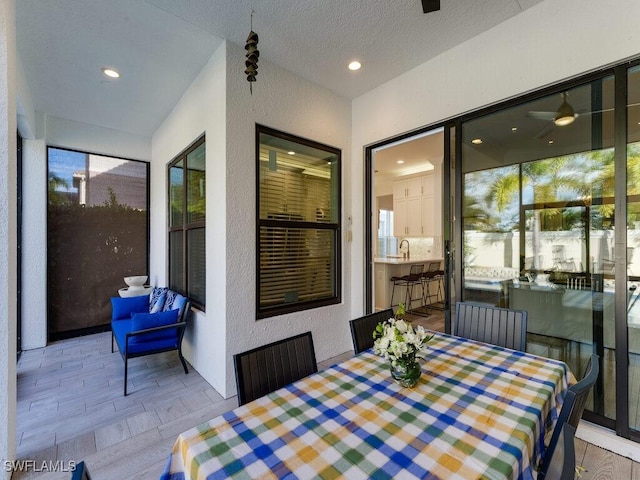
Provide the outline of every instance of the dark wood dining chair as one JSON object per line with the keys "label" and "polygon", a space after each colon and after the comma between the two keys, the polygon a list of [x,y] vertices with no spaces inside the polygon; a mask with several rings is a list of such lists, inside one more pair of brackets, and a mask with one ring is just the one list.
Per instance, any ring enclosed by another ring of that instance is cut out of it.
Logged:
{"label": "dark wood dining chair", "polygon": [[576,459],[574,438],[576,429],[568,423],[564,423],[561,427],[560,436],[552,451],[548,451],[547,455],[550,455],[548,467],[544,474],[538,472],[537,480],[542,480],[543,478],[547,480],[574,480],[576,477]]}
{"label": "dark wood dining chair", "polygon": [[356,354],[373,347],[374,343],[373,333],[378,323],[383,322],[394,317],[394,311],[390,308],[385,310],[372,313],[356,319],[354,319],[349,322],[354,347],[354,353]]}
{"label": "dark wood dining chair", "polygon": [[453,335],[522,351],[526,351],[527,317],[527,311],[510,309],[463,302],[457,302]]}
{"label": "dark wood dining chair", "polygon": [[318,371],[311,331],[298,335],[234,355],[234,363],[239,405],[243,405],[253,400],[276,390]]}
{"label": "dark wood dining chair", "polygon": [[[574,433],[582,416],[588,397],[590,391],[597,379],[599,374],[599,358],[596,354],[592,354],[587,363],[584,375],[580,381],[569,387],[564,398],[563,404],[547,448],[546,447],[544,458],[537,478],[541,480],[545,478],[552,462],[554,452],[558,443],[563,435],[562,430],[566,424],[572,427]],[[547,479],[550,480],[555,477],[548,476]]]}

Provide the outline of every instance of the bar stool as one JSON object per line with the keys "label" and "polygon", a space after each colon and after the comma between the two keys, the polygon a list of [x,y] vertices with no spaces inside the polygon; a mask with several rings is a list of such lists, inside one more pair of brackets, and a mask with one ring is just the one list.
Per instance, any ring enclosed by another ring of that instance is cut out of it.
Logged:
{"label": "bar stool", "polygon": [[[413,287],[419,285],[423,288],[422,277],[425,266],[424,264],[415,264],[410,266],[410,272],[408,275],[400,276],[394,276],[390,279],[393,283],[390,305],[392,308],[395,289],[396,286],[405,287],[405,307],[407,311],[412,311],[413,291]],[[424,289],[421,293],[420,299],[424,299]]]}
{"label": "bar stool", "polygon": [[[428,262],[427,271],[422,274],[423,290],[423,304],[428,307],[429,306],[440,301],[442,292],[441,287],[441,281],[444,272],[440,268],[440,261],[433,262]],[[437,286],[436,291],[432,293],[431,286],[435,282]]]}

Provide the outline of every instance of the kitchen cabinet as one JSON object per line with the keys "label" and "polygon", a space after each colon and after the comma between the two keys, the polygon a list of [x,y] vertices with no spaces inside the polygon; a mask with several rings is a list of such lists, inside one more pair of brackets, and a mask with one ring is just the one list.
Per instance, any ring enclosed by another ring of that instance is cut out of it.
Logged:
{"label": "kitchen cabinet", "polygon": [[403,236],[412,237],[432,237],[438,235],[440,229],[436,227],[439,216],[436,210],[436,197],[434,193],[434,183],[433,174],[427,174],[406,179],[394,181],[394,235],[399,237]]}
{"label": "kitchen cabinet", "polygon": [[394,181],[394,188],[393,192],[394,197],[394,201],[397,199],[416,198],[421,196],[423,192],[423,184],[422,177],[421,176],[417,177],[413,177],[408,179]]}

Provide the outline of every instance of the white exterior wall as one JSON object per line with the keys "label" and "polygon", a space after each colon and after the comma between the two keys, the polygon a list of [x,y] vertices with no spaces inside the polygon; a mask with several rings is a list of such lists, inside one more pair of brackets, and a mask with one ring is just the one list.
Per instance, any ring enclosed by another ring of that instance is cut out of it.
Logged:
{"label": "white exterior wall", "polygon": [[226,166],[226,140],[225,99],[226,77],[225,45],[223,44],[214,54],[173,110],[153,136],[151,174],[151,237],[150,281],[155,285],[166,286],[168,282],[167,187],[167,164],[204,133],[206,137],[206,207],[207,211],[206,246],[206,296],[207,314],[195,311],[183,342],[183,353],[196,370],[221,394],[225,391],[224,366],[226,326],[226,304],[225,299],[226,279],[225,252],[226,222],[225,174]]}
{"label": "white exterior wall", "polygon": [[[185,355],[202,376],[226,398],[235,394],[235,376],[232,359],[233,354],[305,331],[312,330],[318,361],[351,349],[348,321],[352,314],[344,304],[256,321],[255,302],[255,124],[259,123],[343,149],[343,165],[349,164],[350,112],[349,102],[274,65],[260,61],[260,75],[251,95],[243,72],[244,49],[225,42],[217,51],[153,138],[152,185],[152,205],[164,206],[153,211],[151,231],[152,249],[151,273],[157,284],[166,284],[167,261],[166,248],[167,163],[201,134],[206,133],[207,191],[207,313],[196,313],[183,345]],[[349,278],[350,249],[343,243],[343,278]],[[349,289],[345,286],[342,297],[348,299]]]}
{"label": "white exterior wall", "polygon": [[[17,269],[16,254],[17,225],[16,204],[16,133],[17,125],[16,102],[16,86],[15,5],[14,0],[0,0],[0,120],[0,187],[0,460],[3,467],[5,461],[14,461],[16,453],[16,397],[17,393],[16,360],[16,300],[17,296],[16,279]],[[9,479],[12,474],[1,468],[0,478]]]}
{"label": "white exterior wall", "polygon": [[45,346],[47,339],[47,212],[46,208],[47,198],[47,170],[46,147],[44,139],[33,140],[23,139],[23,168],[22,257],[22,291],[23,295],[22,310],[21,341],[23,350],[28,350]]}
{"label": "white exterior wall", "polygon": [[[354,208],[354,245],[364,245],[364,180],[361,174],[364,168],[364,146],[486,106],[601,67],[640,54],[640,32],[636,20],[640,14],[640,3],[636,0],[618,0],[605,4],[596,0],[546,0],[515,17],[363,95],[353,101],[352,120],[352,153],[351,174],[354,179],[349,189]],[[364,256],[358,256],[353,259],[351,283],[354,287],[351,298],[353,311],[362,307],[364,293],[363,288]]]}
{"label": "white exterior wall", "polygon": [[[350,307],[352,242],[346,242],[346,233],[351,229],[348,218],[353,215],[349,198],[350,172],[351,104],[344,99],[265,61],[260,60],[257,81],[253,86],[253,96],[249,92],[249,85],[244,75],[244,49],[228,43],[227,52],[227,101],[226,202],[226,318],[227,324],[226,382],[225,397],[235,393],[235,377],[231,355],[265,344],[307,331],[312,332],[316,357],[319,362],[353,348],[348,323],[353,313]],[[255,127],[256,123],[342,149],[342,303],[334,305],[256,321],[256,262]]]}

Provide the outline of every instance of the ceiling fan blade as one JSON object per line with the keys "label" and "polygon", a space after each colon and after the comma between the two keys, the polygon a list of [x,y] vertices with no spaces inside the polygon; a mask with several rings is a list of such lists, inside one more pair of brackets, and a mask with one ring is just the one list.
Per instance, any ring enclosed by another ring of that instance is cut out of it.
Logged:
{"label": "ceiling fan blade", "polygon": [[538,119],[543,120],[553,121],[555,117],[556,113],[557,112],[543,111],[529,111],[527,116]]}
{"label": "ceiling fan blade", "polygon": [[422,4],[424,14],[440,10],[440,0],[422,0]]}
{"label": "ceiling fan blade", "polygon": [[550,122],[535,135],[536,140],[543,140],[554,130],[555,126],[553,122]]}

